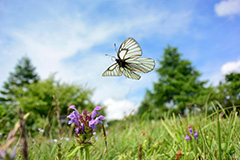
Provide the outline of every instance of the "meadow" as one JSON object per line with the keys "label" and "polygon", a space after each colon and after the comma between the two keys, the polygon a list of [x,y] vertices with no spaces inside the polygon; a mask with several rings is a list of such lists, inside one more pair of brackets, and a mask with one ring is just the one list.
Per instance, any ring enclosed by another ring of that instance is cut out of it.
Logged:
{"label": "meadow", "polygon": [[57,0],[49,1],[45,0],[37,1],[30,0],[6,1],[0,0],[0,110],[0,160],[195,160],[240,160],[240,120],[239,116],[240,106],[240,0],[216,0],[212,1],[194,0],[177,0],[173,1],[159,0],[148,1],[126,0],[113,1],[107,0],[88,1],[80,0],[75,1]]}
{"label": "meadow", "polygon": [[[104,138],[101,127],[97,128],[96,133],[92,138],[91,141],[93,145],[90,148],[90,159],[122,160],[145,159],[157,160],[158,159],[240,159],[240,127],[239,108],[233,107],[231,113],[219,106],[217,108],[213,107],[215,111],[211,114],[207,114],[207,110],[194,113],[191,113],[184,117],[178,115],[165,113],[162,119],[149,120],[146,114],[140,118],[130,115],[123,120],[114,123],[108,126],[105,123],[105,127],[107,136],[107,149],[106,147]],[[59,135],[54,135],[44,136],[44,129],[39,131],[39,133],[33,137],[27,135],[28,147],[28,158],[41,160],[50,159],[79,159],[77,151],[71,152],[71,145],[76,144],[76,142],[72,132],[74,125],[70,126],[63,126]],[[15,158],[20,160],[24,158],[22,152],[21,142],[22,136],[16,136],[16,140],[8,149],[9,155],[15,149],[16,154]],[[196,137],[192,135],[197,132],[199,137]],[[4,138],[1,136],[1,143],[4,143]],[[186,140],[186,135],[189,135],[190,139]],[[190,127],[193,133],[188,132]]]}

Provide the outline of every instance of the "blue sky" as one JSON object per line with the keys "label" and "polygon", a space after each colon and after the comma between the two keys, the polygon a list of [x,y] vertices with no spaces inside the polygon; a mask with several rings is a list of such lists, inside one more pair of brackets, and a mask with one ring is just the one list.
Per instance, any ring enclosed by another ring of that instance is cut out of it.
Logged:
{"label": "blue sky", "polygon": [[56,72],[56,78],[65,82],[82,84],[95,89],[93,99],[96,103],[100,102],[107,106],[108,118],[119,118],[133,110],[136,110],[143,98],[146,89],[152,89],[152,84],[158,77],[154,71],[147,74],[141,74],[142,78],[138,81],[127,79],[124,77],[102,77],[101,75],[113,62],[110,57],[106,57],[105,54],[115,55],[114,42],[119,46],[127,37],[132,37],[136,39],[140,45],[143,51],[143,57],[153,58],[155,61],[160,60],[164,49],[168,44],[179,48],[179,52],[183,54],[183,58],[190,60],[193,64],[202,74],[201,79],[208,80],[215,85],[223,78],[223,75],[232,71],[240,71],[240,0],[214,0],[210,1],[196,0],[177,0],[169,1],[163,0],[149,1],[125,0],[117,1],[97,0],[92,2],[75,0],[69,1],[44,1],[27,0],[23,2],[19,0],[13,1],[1,1],[0,3],[0,67],[1,71],[0,84],[2,85],[20,58],[25,55],[30,57],[42,79],[46,78],[52,73]]}

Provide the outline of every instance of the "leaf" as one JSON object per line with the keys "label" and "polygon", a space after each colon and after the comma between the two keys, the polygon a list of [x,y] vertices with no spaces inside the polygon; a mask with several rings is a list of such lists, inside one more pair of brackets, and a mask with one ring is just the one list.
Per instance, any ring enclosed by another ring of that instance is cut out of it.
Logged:
{"label": "leaf", "polygon": [[[65,156],[70,157],[71,157],[75,155],[77,151],[81,149],[81,147],[80,146],[76,146],[74,145],[69,149],[72,150],[68,155]],[[73,148],[74,148],[74,149],[73,150]],[[68,150],[68,152],[69,152],[69,151]]]}

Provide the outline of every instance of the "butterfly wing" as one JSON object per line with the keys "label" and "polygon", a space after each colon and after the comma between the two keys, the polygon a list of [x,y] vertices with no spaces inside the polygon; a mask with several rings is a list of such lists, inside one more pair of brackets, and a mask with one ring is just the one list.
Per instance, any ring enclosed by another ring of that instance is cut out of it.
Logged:
{"label": "butterfly wing", "polygon": [[124,62],[126,62],[126,67],[130,68],[130,69],[135,71],[138,72],[143,73],[147,73],[153,70],[155,66],[155,63],[153,59],[147,58],[133,58],[128,59]]}
{"label": "butterfly wing", "polygon": [[120,65],[119,67],[118,63],[115,63],[109,67],[102,75],[103,76],[121,76],[122,75],[122,71],[120,69]]}
{"label": "butterfly wing", "polygon": [[129,38],[125,40],[121,45],[118,52],[118,58],[121,60],[125,60],[131,58],[133,58],[137,56],[141,56],[142,55],[142,51],[141,48],[137,42],[133,38]]}
{"label": "butterfly wing", "polygon": [[121,69],[123,74],[128,78],[138,80],[142,77],[136,73],[130,69],[129,69],[126,67],[122,68],[119,69]]}
{"label": "butterfly wing", "polygon": [[[119,63],[116,63],[109,67],[103,74],[103,76],[120,76],[123,74],[122,73],[128,78],[139,80],[142,77],[133,71],[142,73],[146,73],[151,71],[154,69],[155,65],[155,63],[153,59],[147,58],[137,58],[137,56],[141,56],[142,55],[142,51],[141,48],[137,42],[132,38],[128,38],[122,43],[118,51],[118,53],[117,55],[119,59],[122,63],[118,64]],[[124,63],[124,65],[123,66],[120,64]]]}

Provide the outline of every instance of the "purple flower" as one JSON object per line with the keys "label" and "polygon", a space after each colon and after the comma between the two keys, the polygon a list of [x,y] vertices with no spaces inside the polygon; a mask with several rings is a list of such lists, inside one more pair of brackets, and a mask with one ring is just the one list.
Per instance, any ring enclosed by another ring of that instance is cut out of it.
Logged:
{"label": "purple flower", "polygon": [[[100,114],[97,110],[99,110],[103,107],[98,106],[92,111],[91,116],[91,121],[89,123],[89,127],[92,127],[90,128],[95,129],[97,124],[99,123],[102,124],[102,121],[99,120],[103,120],[106,118]],[[95,119],[94,119],[98,113],[99,116],[100,117],[98,117]]]}
{"label": "purple flower", "polygon": [[195,132],[194,135],[195,139],[196,139],[200,138],[198,136],[198,132]]}
{"label": "purple flower", "polygon": [[45,131],[43,129],[39,128],[38,127],[39,132],[43,133]]}
{"label": "purple flower", "polygon": [[187,141],[191,140],[191,137],[187,135],[186,134],[185,138]]}
{"label": "purple flower", "polygon": [[86,132],[85,131],[84,124],[82,123],[80,128],[76,128],[76,133],[79,134],[85,134]]}
{"label": "purple flower", "polygon": [[0,158],[5,158],[6,154],[7,153],[3,150],[0,150]]}
{"label": "purple flower", "polygon": [[104,116],[100,115],[100,116],[95,119],[96,120],[92,119],[89,123],[89,127],[92,127],[90,128],[95,129],[97,124],[99,123],[102,124],[102,121],[99,120],[103,120],[106,118]]}
{"label": "purple flower", "polygon": [[64,140],[69,141],[69,138],[67,137],[64,138],[66,139]]}
{"label": "purple flower", "polygon": [[82,114],[83,112],[83,115],[87,116],[88,112],[85,110],[83,110]]}
{"label": "purple flower", "polygon": [[69,124],[74,123],[75,123],[75,130],[76,132],[75,137],[79,138],[79,140],[81,144],[85,144],[90,143],[89,140],[93,135],[94,129],[95,129],[97,124],[102,124],[104,123],[100,120],[104,120],[106,118],[103,116],[97,111],[103,107],[99,106],[95,107],[95,108],[92,112],[88,112],[85,110],[82,111],[82,113],[79,113],[76,109],[74,105],[73,105],[68,108],[73,109],[75,110],[68,116],[66,117],[70,118]]}
{"label": "purple flower", "polygon": [[192,128],[189,128],[190,135],[191,134],[193,134]]}
{"label": "purple flower", "polygon": [[60,140],[66,139],[64,140],[69,141],[69,138],[67,137],[61,137]]}
{"label": "purple flower", "polygon": [[103,107],[100,106],[99,106],[95,107],[95,108],[91,114],[91,119],[94,119],[97,114],[100,115],[100,113],[95,110],[99,110]]}
{"label": "purple flower", "polygon": [[17,150],[17,146],[16,148],[15,146],[11,152],[8,151],[8,149],[1,149],[0,152],[0,158],[6,159],[4,158],[9,159],[15,159],[16,154]]}
{"label": "purple flower", "polygon": [[80,121],[79,123],[80,115],[78,111],[77,111],[74,105],[73,105],[68,108],[76,110],[74,111],[68,116],[66,117],[71,119],[68,124],[70,124],[74,122],[76,126],[80,126]]}

